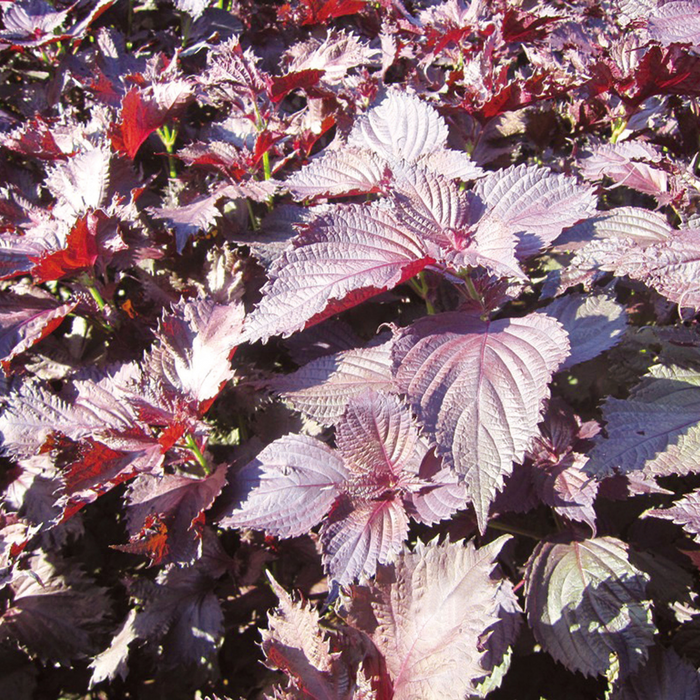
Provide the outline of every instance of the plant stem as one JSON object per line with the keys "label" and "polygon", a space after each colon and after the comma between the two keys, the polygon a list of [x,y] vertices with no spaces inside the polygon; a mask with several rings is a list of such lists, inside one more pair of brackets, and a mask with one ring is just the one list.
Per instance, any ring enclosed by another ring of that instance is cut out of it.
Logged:
{"label": "plant stem", "polygon": [[428,315],[435,315],[435,310],[434,306],[429,298],[429,287],[424,272],[420,272],[419,274],[409,280],[410,285],[423,300],[425,302]]}
{"label": "plant stem", "polygon": [[264,179],[267,180],[271,179],[271,169],[270,165],[269,152],[265,151],[262,156],[263,167],[264,173]]}
{"label": "plant stem", "polygon": [[188,449],[192,452],[198,463],[202,468],[207,475],[210,474],[210,470],[208,466],[205,458],[191,434],[187,433],[185,437],[185,443]]}
{"label": "plant stem", "polygon": [[[266,129],[267,125],[260,113],[256,100],[253,100],[253,105],[256,117],[256,128],[259,134]],[[267,180],[271,179],[271,169],[269,156],[269,152],[266,150],[262,155],[263,168],[264,174],[264,179]]]}
{"label": "plant stem", "polygon": [[520,535],[539,541],[543,539],[541,536],[531,531],[508,524],[501,523],[497,521],[489,521],[488,526],[490,528],[510,534],[516,535]]}
{"label": "plant stem", "polygon": [[612,131],[610,141],[613,144],[617,143],[619,138],[627,127],[627,119],[623,117],[619,117],[613,124]]}
{"label": "plant stem", "polygon": [[482,301],[481,297],[478,292],[470,276],[468,274],[462,278],[464,279],[466,288],[470,297],[474,300],[481,303]]}
{"label": "plant stem", "polygon": [[259,230],[260,226],[259,222],[253,210],[252,205],[250,199],[246,198],[246,202],[247,206],[252,229],[255,231]]}
{"label": "plant stem", "polygon": [[190,16],[182,12],[180,16],[181,36],[181,47],[185,48],[189,40],[190,33],[192,25],[192,20]]}
{"label": "plant stem", "polygon": [[106,303],[101,295],[99,291],[94,284],[90,282],[85,282],[89,292],[94,300],[97,304],[100,311],[103,311],[106,305]]}
{"label": "plant stem", "polygon": [[168,155],[168,162],[169,178],[174,179],[177,175],[176,165],[174,155],[174,146],[177,139],[178,131],[178,127],[176,126],[171,129],[167,124],[156,130],[165,148]]}

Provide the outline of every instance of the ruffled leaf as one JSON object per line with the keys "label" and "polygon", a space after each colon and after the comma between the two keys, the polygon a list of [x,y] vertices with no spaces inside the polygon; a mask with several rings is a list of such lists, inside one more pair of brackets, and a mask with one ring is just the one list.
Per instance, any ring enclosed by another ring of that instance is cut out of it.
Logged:
{"label": "ruffled leaf", "polygon": [[700,542],[700,491],[693,491],[677,501],[671,507],[660,509],[651,509],[646,511],[645,515],[666,519],[682,526],[685,531],[698,542]]}
{"label": "ruffled leaf", "polygon": [[393,90],[379,105],[357,120],[348,138],[348,146],[360,148],[367,148],[386,159],[395,160],[415,161],[421,156],[444,149],[448,134],[447,125],[435,109],[415,96]]}
{"label": "ruffled leaf", "polygon": [[351,613],[371,637],[384,658],[393,687],[393,697],[398,700],[420,697],[429,700],[461,700],[475,689],[476,682],[490,673],[481,640],[485,630],[497,623],[500,605],[499,596],[499,577],[494,575],[496,557],[508,538],[504,537],[477,550],[472,543],[417,544],[414,552],[404,549],[393,567],[381,567],[375,582],[369,584],[366,590],[361,587],[353,590]]}

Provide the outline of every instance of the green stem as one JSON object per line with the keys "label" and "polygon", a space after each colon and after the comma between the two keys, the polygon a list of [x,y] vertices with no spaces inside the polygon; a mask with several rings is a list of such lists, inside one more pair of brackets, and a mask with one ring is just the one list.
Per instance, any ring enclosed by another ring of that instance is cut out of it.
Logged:
{"label": "green stem", "polygon": [[171,129],[168,125],[164,125],[156,131],[157,132],[165,148],[168,155],[168,162],[169,178],[174,179],[177,175],[176,163],[174,156],[174,147],[177,139],[178,131],[178,127],[176,126]]}
{"label": "green stem", "polygon": [[185,443],[188,449],[192,452],[198,463],[202,468],[207,475],[210,474],[210,470],[205,458],[191,434],[187,432],[185,439]]}
{"label": "green stem", "polygon": [[610,140],[612,144],[615,144],[626,128],[628,123],[626,118],[620,116],[613,124],[611,136]]}
{"label": "green stem", "polygon": [[[256,100],[253,100],[253,105],[256,117],[256,128],[259,134],[266,129],[267,125],[260,113]],[[269,152],[265,151],[262,156],[264,179],[267,180],[271,179],[271,170]]]}
{"label": "green stem", "polygon": [[192,20],[190,16],[184,13],[180,14],[181,36],[181,47],[184,48],[187,44],[189,40],[190,33],[192,25]]}
{"label": "green stem", "polygon": [[481,297],[478,292],[470,276],[467,275],[462,278],[464,279],[467,291],[470,297],[474,300],[481,303],[482,301]]}
{"label": "green stem", "polygon": [[271,169],[269,156],[269,152],[265,151],[262,156],[263,167],[264,171],[264,180],[271,180]]}
{"label": "green stem", "polygon": [[[80,277],[80,281],[87,289],[97,305],[100,312],[103,312],[108,303],[104,299],[95,284],[94,280],[86,273]],[[97,320],[104,329],[109,332],[112,332],[116,329],[103,317],[98,317]]]}
{"label": "green stem", "polygon": [[488,528],[515,535],[520,535],[539,541],[543,539],[541,536],[531,531],[511,525],[504,524],[497,521],[489,521]]}
{"label": "green stem", "polygon": [[420,272],[416,277],[409,279],[409,284],[423,300],[425,302],[428,315],[435,315],[435,309],[433,304],[429,298],[429,287],[424,272]]}
{"label": "green stem", "polygon": [[89,292],[94,300],[97,304],[100,311],[103,311],[106,305],[106,303],[98,290],[95,285],[89,282],[85,282]]}
{"label": "green stem", "polygon": [[246,199],[247,208],[248,208],[249,217],[253,231],[259,231],[260,226],[259,222],[253,210],[251,202],[249,199]]}

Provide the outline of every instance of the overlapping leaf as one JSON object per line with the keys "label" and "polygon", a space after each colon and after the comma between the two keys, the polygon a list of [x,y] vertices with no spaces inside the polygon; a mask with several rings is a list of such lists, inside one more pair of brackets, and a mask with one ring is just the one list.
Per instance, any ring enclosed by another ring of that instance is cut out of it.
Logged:
{"label": "overlapping leaf", "polygon": [[524,318],[487,322],[461,313],[447,313],[420,320],[398,334],[394,342],[394,371],[399,389],[405,393],[425,428],[435,436],[438,452],[463,482],[476,511],[480,528],[485,529],[490,504],[512,470],[512,462],[521,460],[531,438],[536,435],[542,402],[548,395],[548,384],[552,374],[568,354],[569,347],[566,335],[556,321],[544,315],[534,314]]}
{"label": "overlapping leaf", "polygon": [[204,665],[213,663],[223,637],[223,611],[214,590],[215,581],[228,571],[230,561],[212,532],[205,532],[203,556],[192,565],[181,568],[173,566],[160,572],[155,583],[148,581],[136,595],[139,605],[130,611],[108,648],[93,659],[91,685],[119,676],[125,677],[128,670],[128,658],[131,644],[138,639],[159,647],[159,652],[165,655],[164,667],[170,670],[186,668],[193,673]]}
{"label": "overlapping leaf", "polygon": [[549,315],[557,319],[569,335],[571,353],[559,369],[566,369],[577,364],[591,359],[611,348],[621,340],[627,325],[627,317],[623,308],[612,299],[604,294],[588,295],[573,294],[557,299],[543,309]]}
{"label": "overlapping leaf", "polygon": [[312,162],[284,183],[298,200],[319,196],[329,197],[371,193],[379,191],[389,185],[391,175],[388,165],[375,155],[358,149],[349,148],[324,153],[321,159]]}
{"label": "overlapping leaf", "polygon": [[13,638],[40,658],[67,665],[74,659],[84,658],[95,650],[97,633],[109,610],[105,589],[99,587],[78,569],[70,567],[69,561],[52,563],[43,553],[30,557],[28,570],[16,576],[11,585],[14,598],[11,606],[4,612],[0,621],[0,632]]}
{"label": "overlapping leaf", "polygon": [[345,586],[361,576],[372,576],[378,563],[389,563],[399,550],[408,532],[409,515],[428,524],[447,517],[464,505],[464,492],[447,470],[442,470],[420,435],[410,413],[397,397],[369,391],[350,400],[343,416],[337,425],[337,451],[319,441],[302,435],[288,435],[267,446],[253,462],[242,469],[237,476],[237,500],[231,512],[221,519],[222,526],[258,528],[282,537],[292,537],[303,533],[322,520],[323,563],[332,579]]}
{"label": "overlapping leaf", "polygon": [[269,666],[285,672],[289,677],[293,687],[308,697],[331,699],[345,697],[345,686],[350,685],[349,673],[340,660],[340,654],[331,652],[330,645],[323,637],[319,623],[320,619],[318,612],[310,608],[308,604],[294,602],[289,595],[271,576],[270,583],[279,600],[278,610],[268,614],[268,629],[262,632],[262,648]]}
{"label": "overlapping leaf", "polygon": [[632,392],[628,399],[608,398],[603,407],[603,416],[606,423],[605,436],[600,436],[589,455],[590,459],[585,468],[587,472],[600,478],[615,473],[625,473],[635,470],[642,470],[649,475],[685,474],[696,471],[700,452],[700,375],[696,369],[657,365]]}
{"label": "overlapping leaf", "polygon": [[218,394],[226,381],[232,377],[230,359],[238,343],[242,327],[244,312],[241,302],[235,301],[227,305],[214,303],[211,299],[204,298],[196,301],[182,301],[163,317],[156,337],[158,342],[146,359],[148,367],[174,390],[194,398],[204,410]]}
{"label": "overlapping leaf", "polygon": [[689,44],[693,46],[700,44],[700,8],[696,2],[679,0],[675,0],[654,8],[648,19],[648,29],[652,38],[664,45],[675,43]]}
{"label": "overlapping leaf", "polygon": [[319,422],[328,425],[336,423],[342,416],[350,399],[368,390],[383,392],[391,392],[394,387],[394,380],[391,371],[391,345],[389,340],[377,346],[347,350],[318,358],[310,362],[292,374],[275,377],[272,387],[298,410],[310,416]]}
{"label": "overlapping leaf", "polygon": [[409,163],[450,180],[455,179],[470,180],[478,177],[483,173],[471,160],[467,154],[447,148],[447,125],[435,109],[415,96],[392,91],[387,97],[357,120],[347,140],[347,146],[328,150],[285,183],[297,198],[346,195],[390,190],[392,171]]}
{"label": "overlapping leaf", "polygon": [[661,509],[651,509],[645,513],[647,515],[667,519],[682,526],[684,530],[693,537],[696,541],[700,541],[700,492],[694,491],[685,496],[670,507]]}
{"label": "overlapping leaf", "polygon": [[433,261],[416,235],[400,226],[391,208],[379,205],[338,207],[328,214],[315,220],[302,235],[295,248],[287,251],[272,267],[269,281],[262,291],[263,299],[246,321],[244,334],[247,340],[266,339],[275,334],[287,335],[395,286],[416,274]]}
{"label": "overlapping leaf", "polygon": [[77,302],[61,303],[50,295],[38,293],[20,295],[10,294],[3,295],[0,299],[0,359],[4,365],[15,356],[24,351],[53,331],[76,306]]}
{"label": "overlapping leaf", "polygon": [[492,226],[502,227],[518,237],[517,254],[520,259],[536,254],[559,236],[563,229],[593,215],[596,201],[592,188],[578,184],[573,178],[560,174],[553,173],[542,167],[520,165],[497,171],[478,181],[475,191],[484,204],[485,212],[479,223],[479,227]]}
{"label": "overlapping leaf", "polygon": [[350,609],[352,614],[367,631],[384,658],[393,687],[393,696],[397,700],[419,697],[427,699],[460,700],[475,689],[475,684],[492,670],[484,666],[485,656],[481,642],[483,631],[499,620],[499,578],[494,575],[495,559],[508,538],[503,537],[477,550],[472,543],[417,543],[414,552],[404,549],[393,567],[380,569],[376,581],[369,584],[366,596],[362,588],[355,589]]}
{"label": "overlapping leaf", "polygon": [[281,537],[292,537],[303,534],[319,522],[332,506],[348,473],[341,458],[322,442],[302,435],[288,435],[267,446],[255,460],[242,469],[236,476],[238,505],[220,521],[222,526],[259,528]]}
{"label": "overlapping leaf", "polygon": [[650,194],[661,200],[668,190],[668,177],[662,168],[653,166],[661,161],[661,153],[654,147],[640,141],[629,141],[615,144],[606,144],[595,149],[592,154],[581,161],[582,174],[588,179],[593,180],[600,179],[604,176],[611,178],[617,185],[623,185],[644,193]]}
{"label": "overlapping leaf", "polygon": [[157,476],[146,474],[139,476],[129,488],[127,499],[127,520],[131,543],[122,549],[147,553],[154,564],[177,562],[192,563],[201,553],[201,542],[204,523],[204,512],[209,509],[225,484],[227,465],[218,465],[211,473],[199,479],[180,474]]}
{"label": "overlapping leaf", "polygon": [[529,622],[537,639],[548,653],[571,670],[588,675],[602,675],[609,669],[612,653],[616,654],[623,677],[637,669],[646,658],[656,630],[651,617],[650,602],[645,591],[648,577],[630,563],[626,544],[612,536],[581,541],[540,543],[528,563],[526,574],[526,608]]}
{"label": "overlapping leaf", "polygon": [[637,672],[627,677],[615,690],[611,696],[611,700],[692,700],[700,695],[700,677],[697,671],[691,664],[684,660],[671,648],[664,648],[656,645],[650,651],[648,660]]}

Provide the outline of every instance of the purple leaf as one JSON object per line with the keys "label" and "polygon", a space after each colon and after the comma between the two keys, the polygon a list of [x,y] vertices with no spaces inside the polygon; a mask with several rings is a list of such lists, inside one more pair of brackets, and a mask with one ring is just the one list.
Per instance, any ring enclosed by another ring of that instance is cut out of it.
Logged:
{"label": "purple leaf", "polygon": [[615,274],[619,276],[628,275],[632,278],[640,280],[683,308],[688,307],[696,311],[700,308],[700,284],[698,280],[700,273],[700,230],[682,230],[677,232],[665,243],[653,244],[644,248],[630,247],[622,252],[614,267]]}
{"label": "purple leaf", "polygon": [[379,51],[371,48],[359,38],[357,34],[339,30],[329,29],[325,39],[313,37],[305,41],[300,41],[291,46],[284,56],[284,60],[288,63],[287,72],[298,72],[306,70],[323,70],[321,82],[330,85],[342,85],[344,79],[349,71],[362,65],[374,65]]}
{"label": "purple leaf", "polygon": [[35,260],[41,257],[47,250],[50,243],[37,237],[4,233],[0,239],[0,279],[6,279],[30,272],[35,264]]}
{"label": "purple leaf", "polygon": [[302,332],[295,334],[284,342],[290,353],[291,359],[299,366],[305,365],[318,358],[345,351],[358,348],[363,345],[363,341],[352,328],[350,324],[338,319],[330,319],[324,322],[317,324]]}
{"label": "purple leaf", "polygon": [[408,409],[397,397],[370,392],[366,392],[350,401],[343,417],[336,430],[336,444],[349,469],[350,489],[354,483],[362,492],[375,488],[382,492],[386,487],[401,483],[402,472],[417,473],[427,450],[424,444],[419,438],[418,429]]}
{"label": "purple leaf", "polygon": [[537,546],[526,567],[526,608],[529,622],[536,639],[550,655],[569,669],[588,675],[604,675],[611,666],[611,652],[617,655],[623,677],[636,669],[646,658],[656,630],[652,621],[650,606],[646,593],[648,576],[629,563],[627,544],[610,536],[568,543],[542,542]]}
{"label": "purple leaf", "polygon": [[37,46],[61,39],[60,33],[56,37],[56,30],[65,22],[70,10],[57,11],[50,5],[42,0],[22,0],[3,6],[3,16],[4,30],[0,30],[0,44],[9,44],[13,46]]}
{"label": "purple leaf", "polygon": [[431,525],[450,517],[457,511],[466,507],[468,500],[468,496],[464,485],[458,482],[457,476],[453,470],[443,467],[433,450],[426,454],[419,470],[418,474],[424,485],[406,494],[404,498],[404,504],[409,514],[415,520],[424,524]]}
{"label": "purple leaf", "polygon": [[445,122],[435,109],[415,96],[392,90],[383,101],[357,120],[348,138],[348,146],[369,149],[378,155],[389,160],[403,160],[411,162],[427,154],[444,149],[447,140],[448,132]]}
{"label": "purple leaf", "polygon": [[668,508],[660,509],[651,509],[645,512],[645,516],[652,516],[669,520],[682,526],[684,530],[694,538],[696,542],[700,542],[700,491],[693,491],[685,496]]}
{"label": "purple leaf", "polygon": [[[407,507],[414,508],[416,499],[427,516],[448,517],[465,502],[463,497],[455,508],[449,509],[459,488],[448,480],[443,483],[432,478],[438,465],[427,460],[428,450],[407,407],[395,396],[367,392],[351,400],[343,417],[336,427],[337,450],[343,455],[348,471],[343,497],[335,504],[321,532],[324,549],[324,563],[330,575],[343,586],[361,575],[372,576],[378,563],[387,564],[400,549],[408,531]],[[432,489],[442,492],[445,487],[447,491],[433,500],[434,512],[420,500],[421,493]]]}
{"label": "purple leaf", "polygon": [[223,103],[228,105],[233,99],[245,106],[252,97],[267,93],[270,78],[257,67],[258,59],[250,49],[243,51],[236,37],[221,43],[207,53],[207,69],[198,79],[200,96],[206,103],[213,104]]}
{"label": "purple leaf", "polygon": [[182,253],[189,239],[201,231],[206,233],[221,214],[217,204],[222,197],[220,190],[213,193],[198,197],[190,202],[176,207],[163,207],[151,210],[151,214],[156,218],[165,221],[168,226],[174,230],[175,234],[176,249],[178,253]]}
{"label": "purple leaf", "polygon": [[611,696],[611,700],[693,700],[700,696],[700,677],[697,670],[692,665],[680,658],[672,648],[667,649],[657,645],[650,650],[648,659],[640,669],[626,678],[615,690]]}
{"label": "purple leaf", "polygon": [[408,533],[409,519],[400,496],[390,493],[376,499],[360,499],[355,503],[345,496],[336,504],[321,529],[324,567],[332,579],[345,586],[362,576],[369,577],[375,574],[377,563],[386,564],[391,562],[400,550]]}
{"label": "purple leaf", "polygon": [[673,231],[662,214],[635,207],[619,207],[606,217],[596,220],[592,228],[594,239],[582,247],[576,254],[570,265],[561,275],[560,292],[579,283],[589,284],[599,276],[601,270],[614,271],[618,262],[628,250],[641,251],[654,244],[662,245],[671,238]]}
{"label": "purple leaf", "polygon": [[348,350],[318,358],[291,374],[276,377],[272,385],[273,389],[291,403],[293,407],[325,425],[332,425],[341,418],[349,401],[367,390],[390,392],[394,390],[394,380],[391,371],[391,342],[384,342],[379,346]]}
{"label": "purple leaf", "polygon": [[574,294],[557,299],[541,310],[559,321],[568,334],[572,352],[559,369],[563,370],[598,356],[618,343],[622,338],[627,326],[627,316],[623,308],[607,295],[603,294],[590,295]]}
{"label": "purple leaf", "polygon": [[700,376],[696,370],[677,367],[656,365],[625,400],[609,397],[603,406],[603,416],[606,423],[606,436],[599,436],[584,470],[597,478],[643,469],[646,475],[688,474],[696,471],[700,455],[697,436],[700,429]]}
{"label": "purple leaf", "polygon": [[[212,504],[221,491],[226,481],[227,465],[219,465],[211,473],[200,479],[181,474],[158,476],[147,474],[140,475],[129,488],[127,499],[127,525],[131,540],[130,544],[119,548],[149,555],[153,564],[192,562],[200,555],[203,523],[203,514]],[[156,525],[165,527],[158,530],[153,537],[148,530],[156,530]]]}
{"label": "purple leaf", "polygon": [[293,687],[302,692],[304,697],[333,700],[343,695],[342,688],[349,682],[347,670],[341,662],[338,653],[331,653],[329,641],[323,638],[319,614],[306,603],[295,603],[279,584],[269,575],[271,587],[279,599],[278,609],[268,615],[268,630],[262,630],[262,649],[270,668],[285,671]]}
{"label": "purple leaf", "polygon": [[623,185],[644,193],[652,195],[659,199],[668,191],[668,176],[661,168],[648,164],[661,162],[662,155],[654,146],[640,141],[627,141],[620,143],[603,145],[595,149],[591,155],[581,160],[581,170],[584,177],[590,180],[598,180],[605,176],[609,177],[618,185]]}
{"label": "purple leaf", "polygon": [[482,169],[474,163],[467,153],[450,149],[441,149],[424,155],[417,161],[420,165],[433,172],[444,177],[449,180],[459,180],[464,181],[473,180],[483,176],[484,173]]}
{"label": "purple leaf", "polygon": [[180,301],[171,312],[164,315],[156,335],[156,344],[144,361],[149,371],[166,382],[175,390],[193,398],[205,410],[224,385],[233,375],[230,365],[230,359],[238,343],[242,328],[244,313],[242,302],[236,301],[226,305],[213,303],[209,298],[193,301]]}
{"label": "purple leaf", "polygon": [[0,359],[3,365],[20,353],[25,351],[45,336],[50,334],[77,305],[77,302],[61,303],[49,294],[42,294],[42,290],[32,290],[32,294],[10,295],[5,294],[0,297]]}
{"label": "purple leaf", "polygon": [[384,567],[379,570],[376,581],[368,585],[367,596],[362,587],[353,590],[351,614],[359,620],[383,656],[393,685],[393,699],[400,700],[419,697],[428,699],[461,700],[475,689],[476,683],[491,672],[482,644],[482,636],[485,630],[498,622],[500,605],[499,597],[500,579],[493,575],[498,554],[508,538],[503,537],[477,550],[471,542],[438,545],[435,541],[425,545],[418,541],[414,553],[404,549],[393,567]]}
{"label": "purple leaf", "polygon": [[238,505],[220,520],[222,527],[246,527],[263,530],[280,537],[294,537],[305,533],[319,522],[330,509],[347,477],[347,472],[342,460],[333,450],[320,441],[301,435],[287,435],[268,445],[255,460],[243,468],[235,477],[238,491]]}
{"label": "purple leaf", "polygon": [[589,476],[583,469],[588,458],[580,453],[572,452],[563,457],[554,464],[538,464],[533,472],[534,484],[539,496],[545,504],[555,508],[559,514],[571,520],[585,522],[591,529],[595,536],[596,530],[596,516],[594,504],[598,491],[598,483]]}
{"label": "purple leaf", "polygon": [[158,643],[161,668],[183,672],[183,667],[190,672],[214,662],[219,646],[223,640],[224,626],[223,612],[214,588],[216,580],[226,573],[228,566],[227,556],[215,536],[210,531],[205,531],[202,556],[195,564],[183,568],[170,567],[161,571],[154,584],[146,580],[138,581],[142,585],[134,587],[139,604],[137,608],[130,611],[120,629],[115,635],[110,646],[92,661],[93,676],[90,683],[91,687],[105,679],[111,679],[118,675],[125,677],[128,671],[127,662],[130,644],[136,640]]}
{"label": "purple leaf", "polygon": [[[497,595],[498,607],[498,620],[484,632],[486,653],[481,662],[485,669],[493,669],[488,677],[479,684],[479,697],[483,697],[488,692],[496,687],[500,687],[503,677],[510,667],[512,648],[516,641],[522,621],[522,612],[512,583],[507,579],[503,577],[500,567],[496,567],[491,576],[500,581]],[[484,688],[485,684],[488,690]]]}
{"label": "purple leaf", "polygon": [[78,439],[103,429],[120,428],[127,430],[135,419],[133,411],[112,398],[112,405],[108,407],[103,404],[101,394],[96,405],[90,405],[89,400],[80,399],[72,405],[68,403],[40,383],[27,383],[23,384],[17,391],[9,393],[7,406],[0,418],[0,431],[3,436],[4,449],[11,455],[19,457],[30,457],[38,452],[50,434],[57,431],[73,439]]}
{"label": "purple leaf", "polygon": [[151,208],[150,212],[154,217],[165,221],[167,225],[175,231],[176,251],[182,253],[189,239],[201,231],[207,232],[215,221],[221,214],[218,204],[225,199],[242,199],[248,197],[256,201],[263,201],[274,194],[276,187],[271,181],[256,182],[252,181],[246,183],[221,185],[213,188],[212,192],[202,196],[196,197],[190,201],[174,207]]}
{"label": "purple leaf", "polygon": [[596,199],[592,188],[578,184],[573,178],[560,174],[555,174],[542,167],[520,165],[493,172],[478,182],[475,191],[484,204],[485,211],[476,228],[488,226],[500,227],[518,236],[517,255],[521,260],[539,252],[559,236],[563,229],[593,215],[595,210]]}
{"label": "purple leaf", "polygon": [[359,303],[363,300],[398,285],[416,274],[433,261],[428,255],[422,242],[398,223],[391,209],[378,205],[336,207],[331,213],[317,219],[302,236],[296,246],[275,263],[270,273],[271,279],[264,288],[262,301],[246,320],[245,329],[246,340],[264,340],[275,334],[287,335]]}
{"label": "purple leaf", "polygon": [[486,225],[473,229],[469,203],[456,184],[419,166],[398,168],[395,189],[400,221],[420,238],[427,241],[430,254],[438,260],[443,260],[457,270],[470,266],[482,265],[502,276],[524,277],[515,256],[515,237],[511,232],[499,226]]}
{"label": "purple leaf", "polygon": [[530,439],[536,435],[542,402],[548,395],[548,384],[552,374],[568,354],[568,342],[564,332],[556,321],[544,315],[532,314],[522,319],[510,319],[488,322],[459,313],[448,313],[422,319],[398,333],[394,346],[394,370],[399,388],[405,393],[425,428],[435,435],[438,451],[449,467],[455,469],[475,507],[480,528],[485,530],[490,504],[503,485],[504,477],[511,473],[513,460],[522,460]]}
{"label": "purple leaf", "polygon": [[13,601],[0,619],[0,632],[14,638],[23,646],[42,659],[68,665],[71,660],[85,657],[95,650],[96,636],[109,612],[109,605],[105,589],[99,588],[71,562],[52,563],[41,553],[30,558],[28,570],[18,574],[10,586],[14,595]]}
{"label": "purple leaf", "polygon": [[675,43],[682,44],[690,44],[693,48],[700,44],[700,3],[689,1],[678,0],[667,2],[653,9],[648,19],[648,30],[652,38],[665,46]]}
{"label": "purple leaf", "polygon": [[348,148],[337,151],[325,151],[319,159],[312,161],[306,166],[283,183],[291,192],[297,201],[320,196],[331,197],[373,193],[388,187],[391,174],[386,163],[372,153]]}
{"label": "purple leaf", "polygon": [[87,213],[91,209],[107,208],[108,203],[107,199],[110,183],[110,168],[111,154],[107,148],[97,148],[76,154],[65,163],[61,163],[49,171],[45,184],[60,203],[54,208],[53,213],[69,221]]}

